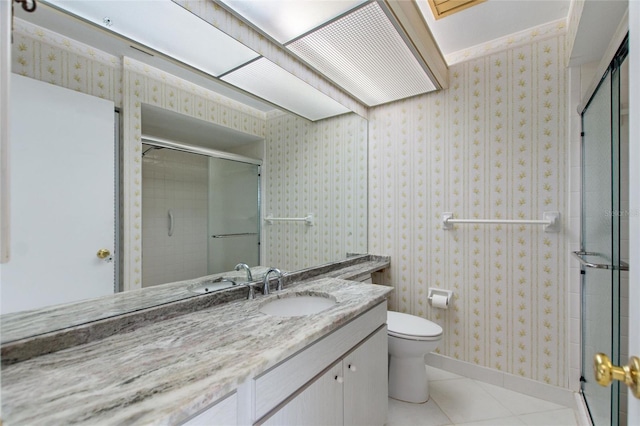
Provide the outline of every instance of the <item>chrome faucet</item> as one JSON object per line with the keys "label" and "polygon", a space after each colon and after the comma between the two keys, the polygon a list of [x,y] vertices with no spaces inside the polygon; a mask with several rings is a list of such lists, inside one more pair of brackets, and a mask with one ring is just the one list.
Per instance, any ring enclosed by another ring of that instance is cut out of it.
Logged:
{"label": "chrome faucet", "polygon": [[247,281],[252,283],[253,279],[250,269],[248,265],[244,263],[240,263],[236,265],[235,268],[236,271],[240,271],[242,269],[246,270],[247,277]]}
{"label": "chrome faucet", "polygon": [[275,273],[278,279],[276,291],[279,291],[283,289],[283,277],[282,273],[279,269],[275,268],[270,268],[266,273],[264,276],[263,291],[263,295],[268,295],[270,291],[269,290],[269,276],[271,273]]}

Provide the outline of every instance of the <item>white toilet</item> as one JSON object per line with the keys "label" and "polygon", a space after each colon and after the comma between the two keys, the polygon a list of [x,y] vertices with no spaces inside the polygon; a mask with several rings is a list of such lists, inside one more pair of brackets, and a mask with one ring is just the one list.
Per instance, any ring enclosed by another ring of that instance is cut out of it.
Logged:
{"label": "white toilet", "polygon": [[399,400],[414,403],[425,403],[429,398],[429,387],[424,358],[427,353],[435,350],[442,337],[443,329],[439,325],[420,317],[402,313],[388,311],[387,316],[389,363],[389,397]]}

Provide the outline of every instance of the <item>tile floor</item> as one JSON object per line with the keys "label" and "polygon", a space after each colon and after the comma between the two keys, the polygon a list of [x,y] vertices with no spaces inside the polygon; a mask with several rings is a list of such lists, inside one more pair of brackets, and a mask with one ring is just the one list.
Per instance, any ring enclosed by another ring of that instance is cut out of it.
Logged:
{"label": "tile floor", "polygon": [[442,370],[427,366],[427,372],[430,378],[430,400],[423,404],[411,404],[389,399],[388,426],[446,426],[455,425],[474,426],[478,425],[497,426],[537,425],[542,426],[578,426],[576,415],[572,409],[503,388],[467,378]]}

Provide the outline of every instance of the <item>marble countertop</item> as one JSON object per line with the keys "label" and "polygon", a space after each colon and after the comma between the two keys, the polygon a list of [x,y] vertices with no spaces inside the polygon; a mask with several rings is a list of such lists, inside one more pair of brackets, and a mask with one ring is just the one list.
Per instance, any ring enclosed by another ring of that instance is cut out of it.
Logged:
{"label": "marble countertop", "polygon": [[[203,303],[201,295],[188,290],[194,286],[223,277],[231,278],[241,283],[244,272],[233,271],[201,277],[195,279],[169,283],[61,305],[57,305],[29,311],[1,315],[2,331],[1,335],[3,364],[5,363],[8,344],[49,334],[60,334],[60,330],[81,329],[84,336],[92,335],[101,338],[110,331],[101,326],[107,321],[111,327],[114,318],[122,318],[131,323],[141,324],[146,320],[135,313],[152,309],[164,319],[164,313],[155,308],[166,305],[171,312],[175,311],[177,302],[190,305]],[[361,255],[326,264],[285,273],[285,284],[323,277],[334,277],[352,280],[363,273],[371,272],[389,267],[390,261],[388,257],[369,255]],[[219,292],[215,298],[206,297],[209,302],[216,303],[217,298],[222,304],[234,299],[240,299],[246,295],[244,289],[232,289]],[[253,266],[251,270],[255,279],[259,279],[269,268],[264,266]],[[74,343],[87,343],[82,337],[78,339],[72,339]],[[160,318],[155,314],[150,321],[156,321]],[[185,306],[186,311],[195,310],[189,306]],[[116,326],[118,332],[122,329]]]}
{"label": "marble countertop", "polygon": [[[38,424],[176,424],[188,418],[236,388],[246,380],[257,375],[384,300],[392,288],[329,277],[294,284],[282,292],[249,300],[236,300],[198,310],[94,341],[5,366],[2,370],[2,419],[5,425]],[[259,312],[259,307],[269,300],[293,292],[326,292],[339,302],[324,312],[303,317],[273,317]]]}

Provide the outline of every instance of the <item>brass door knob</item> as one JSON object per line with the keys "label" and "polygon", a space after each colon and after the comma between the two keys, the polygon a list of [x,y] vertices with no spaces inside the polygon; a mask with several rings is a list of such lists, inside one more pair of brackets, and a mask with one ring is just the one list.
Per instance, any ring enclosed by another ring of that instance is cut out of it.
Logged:
{"label": "brass door knob", "polygon": [[104,259],[108,258],[111,254],[109,250],[107,249],[101,249],[99,250],[98,250],[97,254],[96,254],[98,258],[103,259]]}
{"label": "brass door knob", "polygon": [[614,380],[618,380],[624,382],[628,386],[635,397],[640,399],[640,358],[633,356],[629,359],[629,364],[626,366],[613,366],[608,356],[602,353],[599,353],[594,356],[594,371],[596,382],[602,386],[608,386]]}

